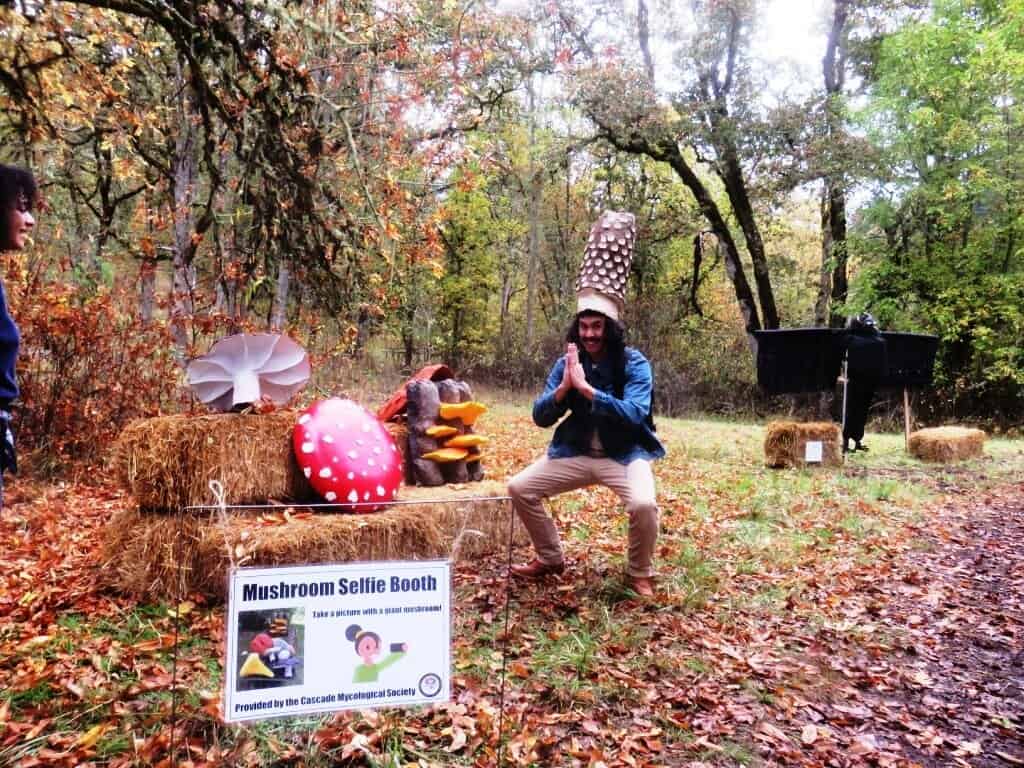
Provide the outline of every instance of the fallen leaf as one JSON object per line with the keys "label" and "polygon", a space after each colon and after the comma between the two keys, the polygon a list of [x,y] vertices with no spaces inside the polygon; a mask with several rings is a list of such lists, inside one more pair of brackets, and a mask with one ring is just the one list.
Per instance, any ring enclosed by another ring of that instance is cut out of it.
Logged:
{"label": "fallen leaf", "polygon": [[111,726],[109,723],[102,723],[92,727],[78,738],[75,743],[76,746],[87,749],[92,747],[99,739]]}
{"label": "fallen leaf", "polygon": [[1024,759],[1016,757],[1005,752],[997,750],[993,753],[1005,761],[1014,765],[1024,765]]}
{"label": "fallen leaf", "polygon": [[849,752],[858,756],[878,753],[879,747],[876,737],[871,734],[860,733],[855,737],[849,748]]}
{"label": "fallen leaf", "polygon": [[960,755],[965,755],[976,756],[981,754],[981,744],[977,741],[966,741],[961,742],[955,754]]}

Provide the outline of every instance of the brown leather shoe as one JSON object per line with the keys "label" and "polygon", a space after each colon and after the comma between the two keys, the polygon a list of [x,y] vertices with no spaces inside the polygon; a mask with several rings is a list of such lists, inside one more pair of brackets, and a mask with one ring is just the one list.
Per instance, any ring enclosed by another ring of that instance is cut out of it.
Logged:
{"label": "brown leather shoe", "polygon": [[649,577],[637,577],[633,576],[628,578],[627,585],[639,596],[645,598],[651,598],[655,596],[655,592],[653,579]]}
{"label": "brown leather shoe", "polygon": [[550,564],[545,563],[535,558],[529,564],[512,565],[510,571],[513,576],[530,579],[538,579],[551,574],[560,574],[564,572],[564,563]]}

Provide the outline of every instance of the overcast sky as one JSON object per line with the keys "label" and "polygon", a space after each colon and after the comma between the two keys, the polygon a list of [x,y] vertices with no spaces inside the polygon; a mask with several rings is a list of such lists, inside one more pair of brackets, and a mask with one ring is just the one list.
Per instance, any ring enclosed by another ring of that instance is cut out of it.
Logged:
{"label": "overcast sky", "polygon": [[755,31],[754,49],[766,60],[779,63],[779,78],[790,74],[799,81],[809,81],[817,87],[821,85],[821,61],[824,54],[826,38],[826,15],[832,4],[826,0],[768,0]]}

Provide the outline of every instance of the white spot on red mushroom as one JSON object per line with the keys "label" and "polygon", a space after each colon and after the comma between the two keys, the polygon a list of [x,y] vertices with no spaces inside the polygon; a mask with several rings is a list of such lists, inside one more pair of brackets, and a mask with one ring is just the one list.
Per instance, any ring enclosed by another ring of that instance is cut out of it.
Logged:
{"label": "white spot on red mushroom", "polygon": [[358,452],[354,450],[350,450],[347,454],[348,457],[354,460],[358,458]]}
{"label": "white spot on red mushroom", "polygon": [[347,473],[347,479],[351,480],[355,478],[355,473],[351,471]]}
{"label": "white spot on red mushroom", "polygon": [[376,463],[374,459],[373,458],[369,458],[367,463],[368,463],[369,466],[375,466]]}
{"label": "white spot on red mushroom", "polygon": [[307,441],[302,444],[301,448],[302,452],[306,454],[310,454],[314,452],[315,448],[314,443]]}
{"label": "white spot on red mushroom", "polygon": [[369,491],[366,491],[364,494],[364,500],[369,500],[370,496],[371,495]]}
{"label": "white spot on red mushroom", "polygon": [[349,501],[354,503],[358,501],[358,492],[354,489],[350,491],[347,497]]}
{"label": "white spot on red mushroom", "polygon": [[325,495],[325,499],[330,502],[335,501],[337,497],[336,493],[332,491],[328,491]]}
{"label": "white spot on red mushroom", "polygon": [[376,488],[377,495],[382,497],[386,495],[386,491],[383,486],[379,485]]}
{"label": "white spot on red mushroom", "polygon": [[302,426],[311,420],[311,415],[305,412],[299,419],[298,423]]}
{"label": "white spot on red mushroom", "polygon": [[323,442],[327,443],[329,444],[334,443],[334,437],[329,434],[327,434],[322,437]]}
{"label": "white spot on red mushroom", "polygon": [[303,471],[304,475],[307,479],[311,477],[312,472],[312,468],[307,466],[303,468]]}
{"label": "white spot on red mushroom", "polygon": [[330,467],[323,467],[319,472],[319,476],[322,478],[328,478],[332,476],[332,471]]}

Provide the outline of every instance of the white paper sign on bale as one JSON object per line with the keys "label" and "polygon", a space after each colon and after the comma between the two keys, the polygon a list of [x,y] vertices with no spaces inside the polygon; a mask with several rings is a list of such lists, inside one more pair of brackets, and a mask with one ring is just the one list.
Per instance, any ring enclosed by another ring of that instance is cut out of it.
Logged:
{"label": "white paper sign on bale", "polygon": [[449,560],[234,569],[230,577],[227,625],[227,652],[224,717],[228,723],[347,709],[361,709],[435,703],[450,699],[451,639],[450,599],[451,577]]}
{"label": "white paper sign on bale", "polygon": [[808,441],[805,446],[805,463],[822,463],[823,459],[823,443],[820,441]]}

